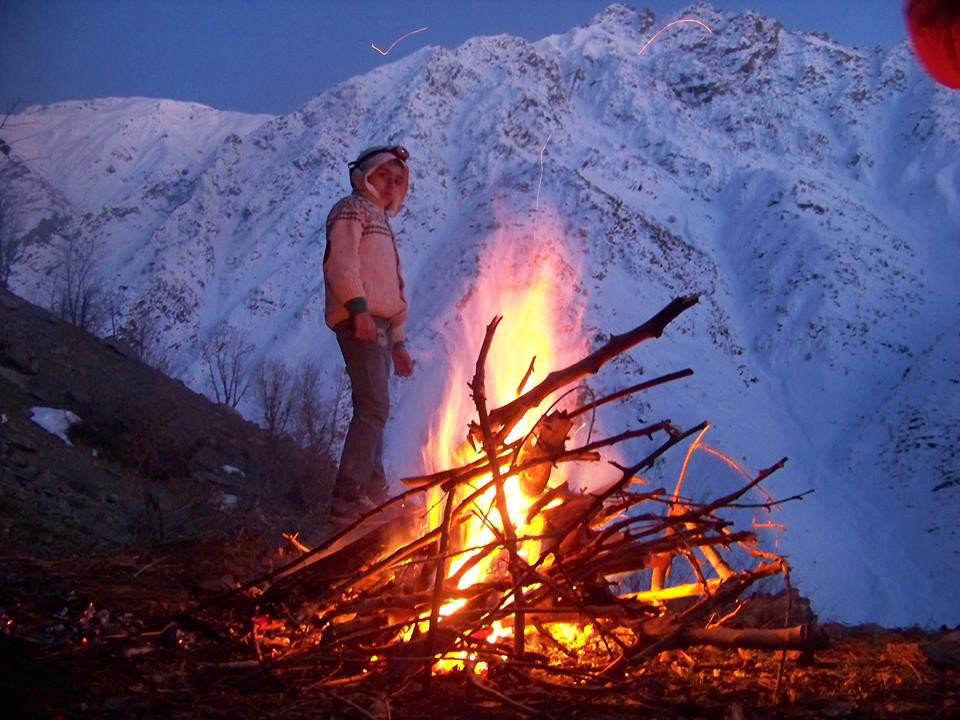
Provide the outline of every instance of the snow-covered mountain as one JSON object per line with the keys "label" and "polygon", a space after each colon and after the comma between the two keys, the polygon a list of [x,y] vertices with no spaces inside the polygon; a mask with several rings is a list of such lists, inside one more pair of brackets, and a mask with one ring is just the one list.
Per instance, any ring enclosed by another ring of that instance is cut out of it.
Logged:
{"label": "snow-covered mountain", "polygon": [[[614,4],[585,26],[532,43],[510,36],[474,38],[453,51],[430,47],[328,91],[286,117],[246,116],[170,101],[116,99],[31,108],[9,120],[0,135],[10,148],[0,159],[5,237],[29,235],[35,241],[10,278],[13,289],[42,304],[47,298],[52,256],[40,240],[72,232],[95,248],[106,284],[125,289],[127,306],[147,308],[167,327],[178,375],[200,390],[205,382],[198,348],[226,322],[256,341],[260,356],[321,359],[332,383],[340,362],[333,336],[323,328],[321,270],[325,212],[347,188],[345,163],[369,143],[402,143],[410,149],[413,178],[408,203],[395,222],[411,295],[410,347],[419,362],[418,376],[396,389],[395,415],[419,420],[391,424],[391,465],[398,475],[414,473],[447,367],[465,353],[450,336],[478,278],[508,262],[492,250],[505,231],[529,263],[550,246],[569,264],[555,287],[588,340],[641,323],[675,295],[697,292],[704,298],[657,342],[640,348],[590,382],[598,392],[689,365],[697,375],[607,413],[605,426],[669,417],[681,425],[712,420],[711,442],[755,470],[788,454],[791,463],[766,485],[776,497],[817,489],[776,516],[789,527],[780,546],[795,566],[794,579],[826,618],[894,624],[960,624],[960,541],[955,524],[960,505],[960,327],[960,95],[933,85],[904,44],[889,50],[849,49],[821,35],[787,32],[774,18],[726,13],[701,2],[684,13],[710,25],[678,24],[640,54],[644,42],[668,19]],[[701,473],[715,492],[734,481],[711,465]]]}

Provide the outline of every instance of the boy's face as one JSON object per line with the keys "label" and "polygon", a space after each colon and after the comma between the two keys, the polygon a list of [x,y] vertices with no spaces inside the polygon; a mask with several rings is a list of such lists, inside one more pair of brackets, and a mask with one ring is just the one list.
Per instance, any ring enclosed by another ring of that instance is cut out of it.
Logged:
{"label": "boy's face", "polygon": [[368,182],[375,188],[384,207],[388,207],[401,190],[405,179],[405,172],[403,167],[399,162],[391,161],[381,165],[368,176]]}

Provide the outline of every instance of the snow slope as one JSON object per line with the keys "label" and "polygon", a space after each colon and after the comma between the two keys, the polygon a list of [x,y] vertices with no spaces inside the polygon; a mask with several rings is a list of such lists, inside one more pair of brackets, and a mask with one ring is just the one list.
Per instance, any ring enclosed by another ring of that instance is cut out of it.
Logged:
{"label": "snow slope", "polygon": [[[668,19],[615,4],[586,25],[534,43],[508,36],[474,38],[453,51],[430,47],[329,90],[288,116],[247,117],[169,101],[107,100],[29,109],[1,132],[12,151],[3,161],[46,191],[48,214],[69,215],[73,231],[99,244],[105,283],[125,289],[128,307],[148,308],[168,328],[178,374],[198,389],[206,383],[198,352],[204,340],[228,323],[256,341],[259,357],[321,358],[331,386],[340,366],[335,341],[323,326],[321,268],[325,212],[347,188],[345,163],[371,142],[400,142],[410,149],[413,176],[409,201],[395,222],[411,294],[410,346],[419,363],[417,377],[396,387],[395,415],[425,420],[391,424],[389,461],[396,475],[414,474],[450,365],[465,358],[453,331],[464,322],[478,279],[553,252],[565,259],[554,290],[566,308],[570,331],[592,342],[640,323],[677,294],[700,293],[703,299],[657,342],[639,348],[590,381],[597,392],[690,365],[695,377],[604,413],[603,427],[669,418],[682,425],[712,420],[711,442],[754,470],[789,455],[790,463],[767,484],[776,497],[816,488],[803,502],[784,505],[777,519],[789,526],[780,546],[794,564],[794,579],[827,618],[898,625],[960,623],[960,588],[952,570],[960,559],[957,441],[960,416],[957,279],[960,268],[960,96],[932,84],[904,45],[890,50],[847,48],[822,35],[786,32],[774,18],[721,12],[702,2],[684,13],[707,21],[714,34],[687,23],[665,33],[641,55],[638,49]],[[13,287],[29,297],[43,300],[43,252],[14,272]],[[703,460],[699,492],[727,489],[736,478]],[[0,190],[18,208],[37,202],[23,179]],[[506,234],[521,254],[509,262],[491,253]]]}

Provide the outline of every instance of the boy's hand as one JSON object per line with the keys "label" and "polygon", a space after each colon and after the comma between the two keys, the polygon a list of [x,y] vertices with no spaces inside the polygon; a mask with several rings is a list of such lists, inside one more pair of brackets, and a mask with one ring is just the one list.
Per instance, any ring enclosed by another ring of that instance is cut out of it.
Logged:
{"label": "boy's hand", "polygon": [[363,342],[371,342],[377,340],[377,329],[373,318],[369,312],[363,312],[355,315],[353,319],[353,326],[356,339]]}
{"label": "boy's hand", "polygon": [[402,377],[408,377],[412,376],[414,369],[414,363],[406,349],[403,345],[394,345],[392,349],[392,358],[394,366],[394,371],[397,376]]}

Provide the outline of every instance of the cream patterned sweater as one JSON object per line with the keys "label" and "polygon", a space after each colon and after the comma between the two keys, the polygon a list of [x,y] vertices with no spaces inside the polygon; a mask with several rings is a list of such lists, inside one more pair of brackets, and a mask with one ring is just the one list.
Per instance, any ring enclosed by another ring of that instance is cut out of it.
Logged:
{"label": "cream patterned sweater", "polygon": [[323,266],[325,282],[326,324],[331,328],[350,318],[350,314],[367,310],[373,315],[389,320],[391,326],[390,336],[393,342],[405,340],[404,325],[409,307],[404,292],[404,282],[395,237],[384,212],[357,191],[336,203],[329,213],[326,223],[326,246]]}

